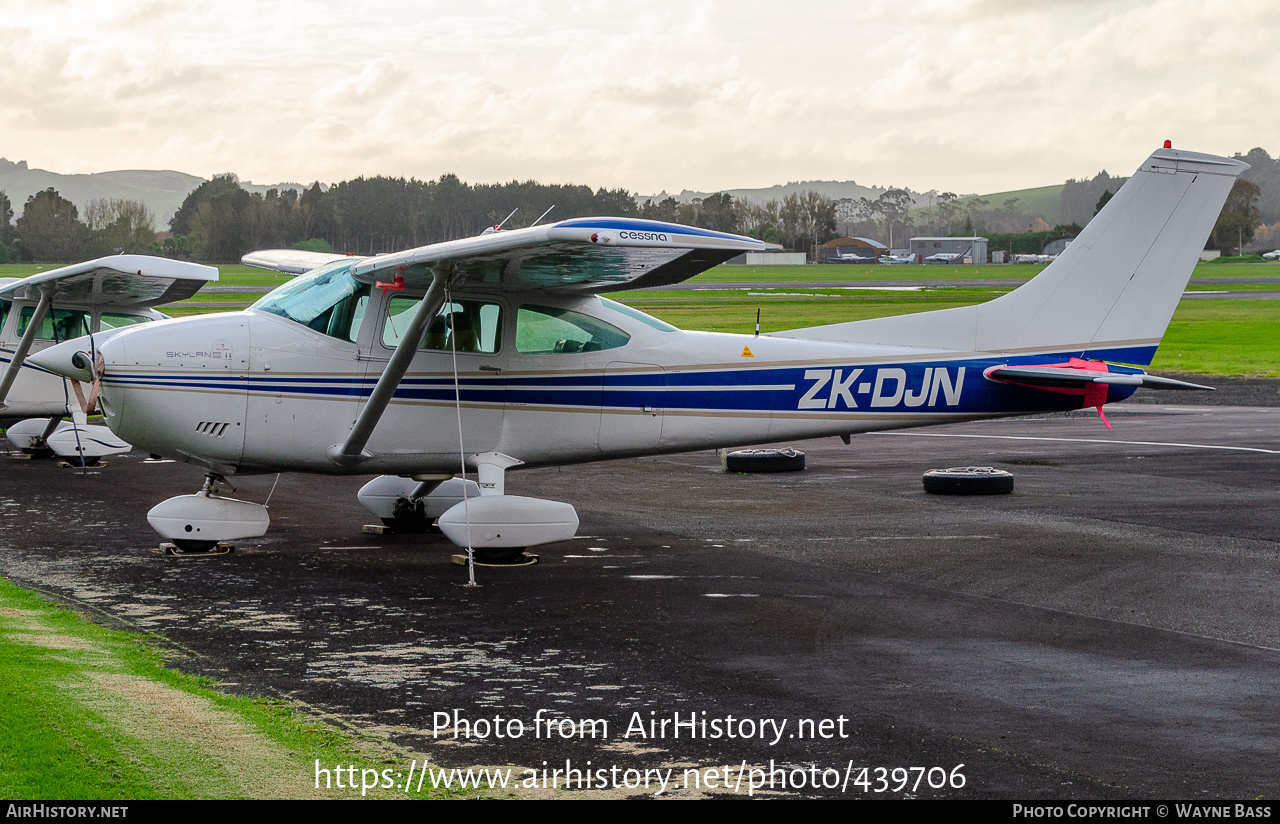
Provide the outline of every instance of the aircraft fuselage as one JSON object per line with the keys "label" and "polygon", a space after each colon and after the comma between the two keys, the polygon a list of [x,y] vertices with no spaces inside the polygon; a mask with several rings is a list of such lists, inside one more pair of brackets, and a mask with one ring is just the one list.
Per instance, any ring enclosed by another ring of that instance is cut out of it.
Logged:
{"label": "aircraft fuselage", "polygon": [[[164,315],[150,309],[93,306],[71,302],[58,302],[36,332],[28,354],[40,352],[63,341],[105,328],[163,319]],[[64,384],[64,378],[29,363],[22,363],[0,410],[0,416],[7,418],[41,417],[69,415],[76,400]],[[38,298],[26,299],[0,299],[0,376],[8,370],[25,331],[36,310]]]}
{"label": "aircraft fuselage", "polygon": [[[343,443],[396,345],[395,327],[414,298],[373,289],[343,324],[331,318],[323,331],[259,310],[170,321],[117,334],[102,343],[104,415],[116,434],[143,449],[181,458],[220,474],[286,470],[325,473],[396,474],[449,471],[458,467],[460,453],[502,452],[534,466],[812,438],[998,416],[1081,408],[1079,395],[1047,393],[989,381],[982,375],[987,366],[1066,360],[1070,352],[977,353],[684,331],[597,297],[469,292],[451,296],[460,329],[455,391],[453,345],[430,334],[419,351],[365,448],[372,457],[352,468],[339,467],[322,448]],[[1112,385],[1106,400],[1120,400],[1134,390]],[[461,329],[467,312],[475,318],[476,330]]]}

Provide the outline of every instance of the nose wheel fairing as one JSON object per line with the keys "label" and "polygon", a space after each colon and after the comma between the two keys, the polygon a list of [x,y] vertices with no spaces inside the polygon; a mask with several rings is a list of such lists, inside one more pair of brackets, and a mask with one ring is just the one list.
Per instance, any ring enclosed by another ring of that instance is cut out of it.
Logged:
{"label": "nose wheel fairing", "polygon": [[220,479],[210,475],[200,493],[173,497],[152,508],[146,516],[151,527],[164,538],[180,546],[186,545],[192,547],[260,537],[265,534],[270,524],[267,508],[259,504],[221,496],[216,489]]}

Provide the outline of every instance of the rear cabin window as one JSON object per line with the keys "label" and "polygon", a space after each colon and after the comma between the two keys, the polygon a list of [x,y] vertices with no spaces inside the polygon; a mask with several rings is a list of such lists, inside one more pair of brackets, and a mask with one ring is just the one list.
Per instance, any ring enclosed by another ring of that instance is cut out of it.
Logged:
{"label": "rear cabin window", "polygon": [[600,303],[607,308],[643,323],[659,331],[666,332],[679,332],[678,328],[661,320],[621,303],[605,298],[600,298]]}
{"label": "rear cabin window", "polygon": [[626,332],[603,321],[583,314],[559,308],[529,305],[519,307],[517,315],[516,346],[518,352],[526,354],[577,353],[600,351],[621,347],[627,343],[630,337]]}
{"label": "rear cabin window", "polygon": [[8,301],[0,301],[0,332],[3,332],[12,304]]}

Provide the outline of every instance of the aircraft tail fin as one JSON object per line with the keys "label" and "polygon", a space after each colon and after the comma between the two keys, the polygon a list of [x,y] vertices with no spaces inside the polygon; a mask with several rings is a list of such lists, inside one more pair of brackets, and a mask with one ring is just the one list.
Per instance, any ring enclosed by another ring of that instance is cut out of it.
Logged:
{"label": "aircraft tail fin", "polygon": [[1154,152],[1061,255],[1033,279],[1012,292],[980,305],[773,333],[781,337],[1017,355],[1051,351],[1082,357],[1148,365],[1188,282],[1200,252],[1238,175],[1249,167],[1238,160],[1165,148]]}

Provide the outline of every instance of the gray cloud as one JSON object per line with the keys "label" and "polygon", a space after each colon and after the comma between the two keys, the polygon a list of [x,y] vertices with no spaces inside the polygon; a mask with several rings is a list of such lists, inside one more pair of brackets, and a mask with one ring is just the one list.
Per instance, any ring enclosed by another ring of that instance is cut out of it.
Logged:
{"label": "gray cloud", "polygon": [[0,48],[23,57],[0,65],[0,154],[66,172],[161,166],[204,174],[231,169],[254,181],[343,179],[364,173],[430,177],[452,170],[470,180],[537,179],[648,190],[763,185],[793,179],[834,178],[969,191],[1037,185],[1107,169],[1126,174],[1163,138],[1212,152],[1244,150],[1280,132],[1271,84],[1280,62],[1271,33],[1280,29],[1280,7],[1264,0],[1015,3],[1009,0],[848,4],[801,2],[781,11],[775,4],[657,1],[633,7],[603,2],[366,2],[186,2],[101,5],[75,1],[38,5],[1,2]]}

